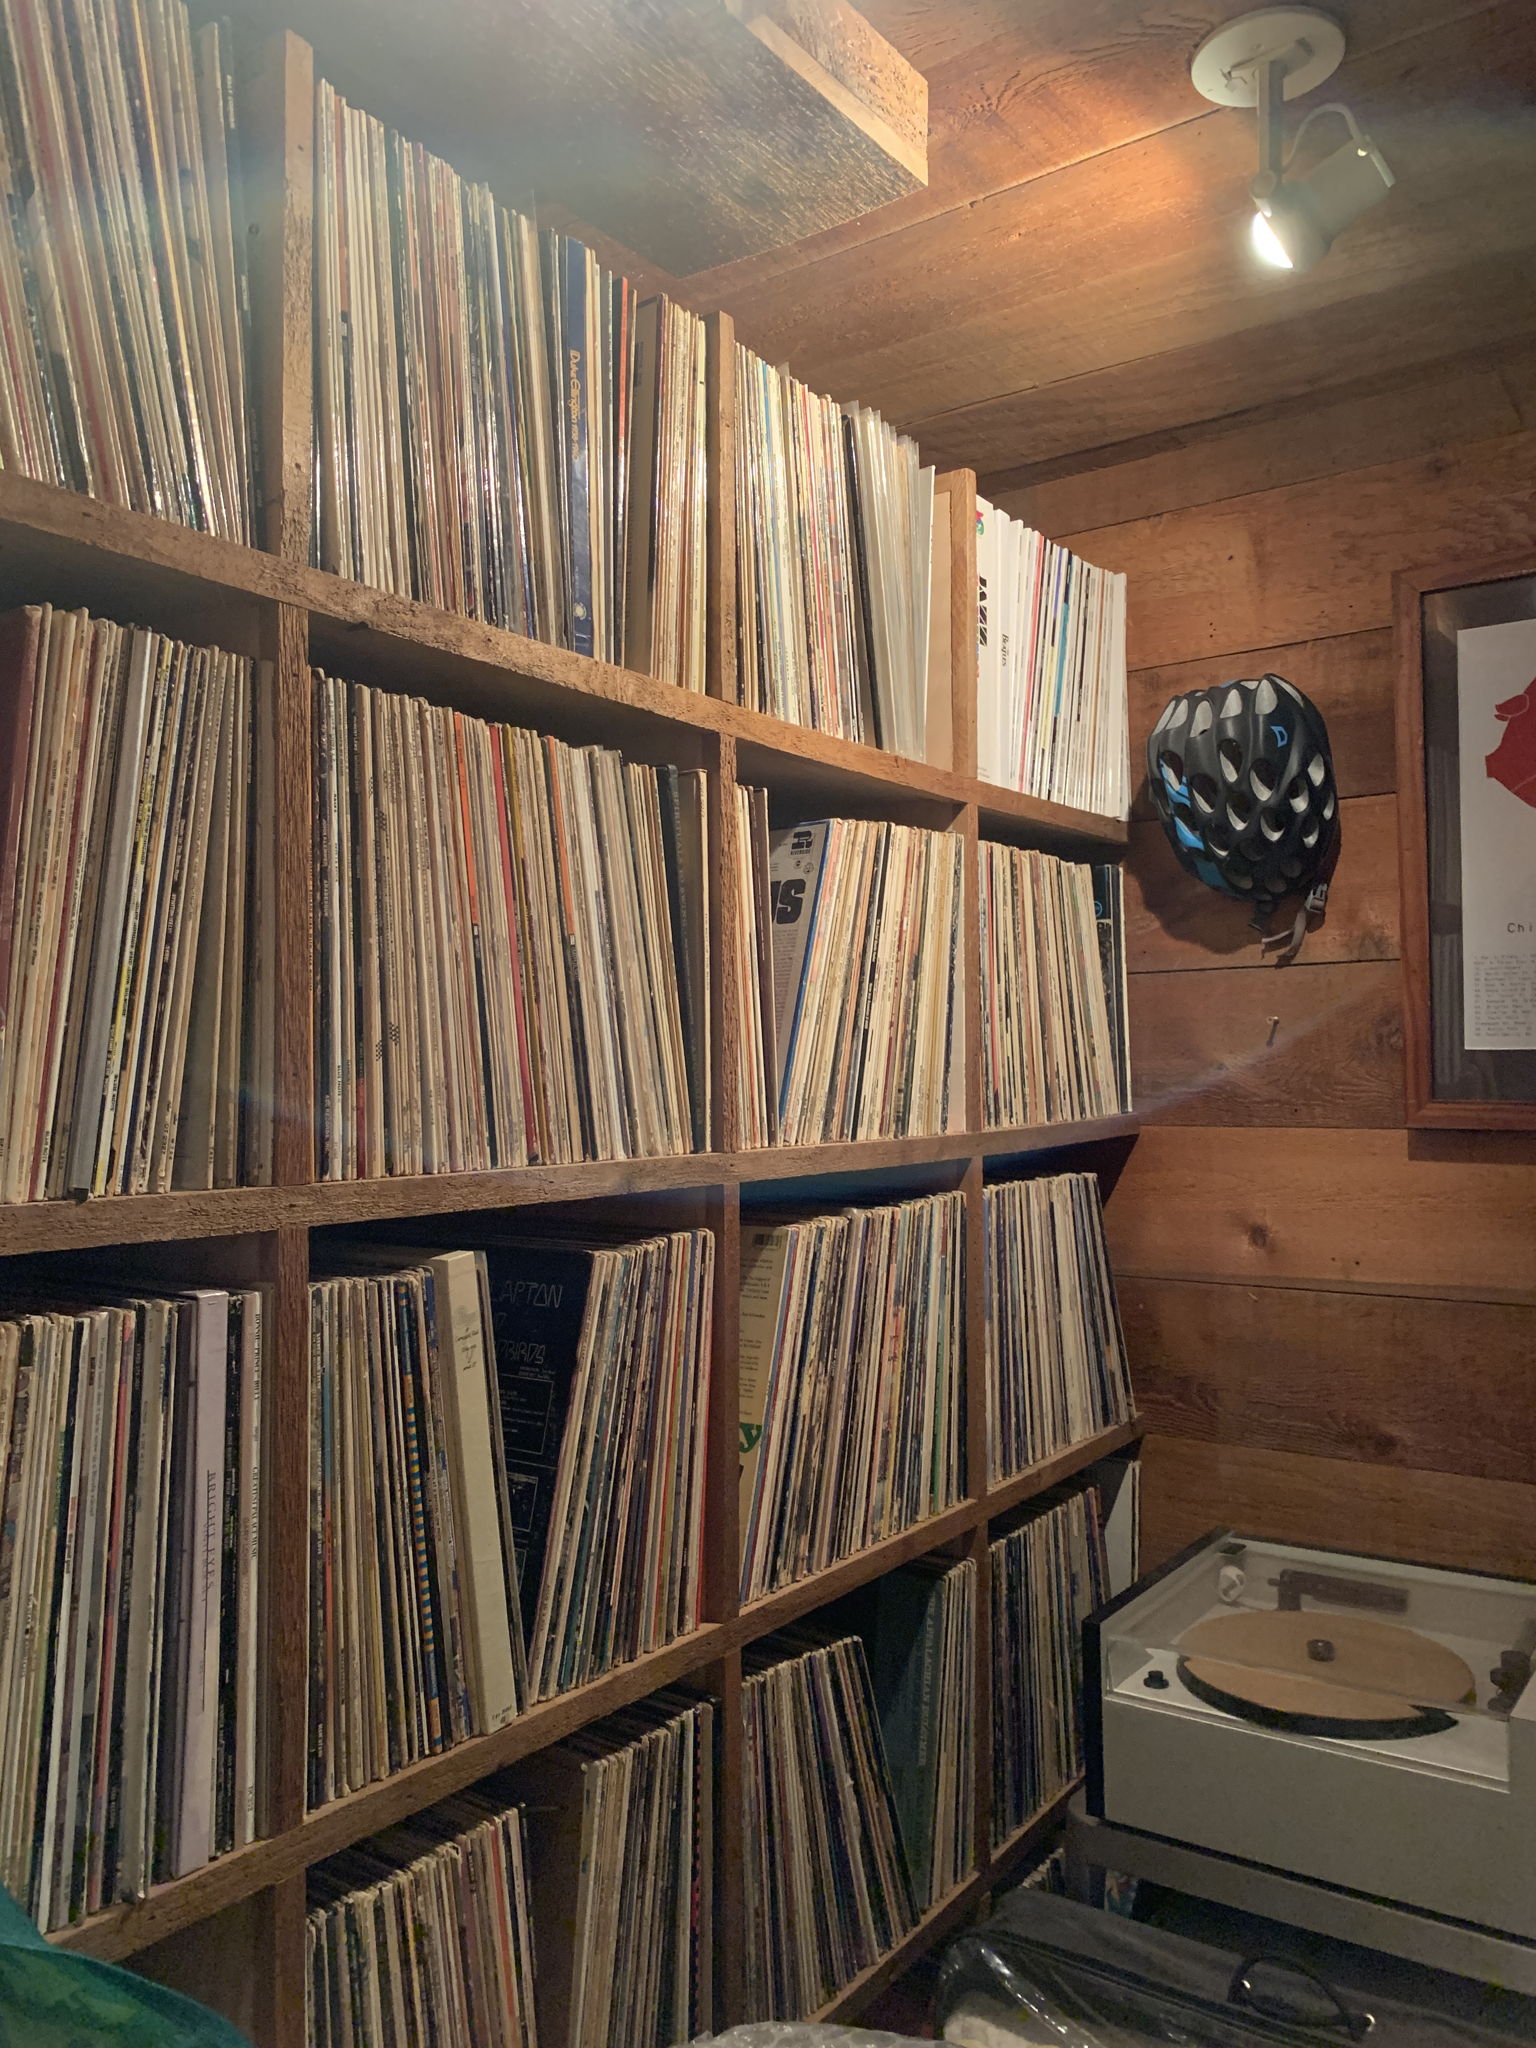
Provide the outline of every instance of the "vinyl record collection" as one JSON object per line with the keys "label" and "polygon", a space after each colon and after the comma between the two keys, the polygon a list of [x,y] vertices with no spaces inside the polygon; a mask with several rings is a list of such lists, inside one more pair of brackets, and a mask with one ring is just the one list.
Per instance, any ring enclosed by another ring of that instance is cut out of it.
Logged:
{"label": "vinyl record collection", "polygon": [[716,1711],[712,1703],[665,1691],[597,1723],[549,1749],[517,1775],[535,1819],[530,1835],[538,1964],[537,1979],[540,2048],[674,2048],[712,2030],[712,1952]]}
{"label": "vinyl record collection", "polygon": [[344,1273],[312,1283],[310,1345],[311,1495],[309,1803],[313,1808],[510,1719],[526,1701],[527,1685],[515,1608],[517,1577],[500,1434],[492,1426],[497,1392],[483,1262],[468,1251],[429,1257],[419,1264],[384,1247],[350,1249],[351,1264],[385,1268]]}
{"label": "vinyl record collection", "polygon": [[986,1316],[989,1473],[994,1484],[1130,1418],[1132,1406],[1125,1347],[1105,1242],[1098,1181],[1092,1173],[1071,1174],[991,1185],[984,1192],[987,1279]]}
{"label": "vinyl record collection", "polygon": [[556,1237],[486,1243],[485,1256],[532,1697],[540,1700],[654,1650],[698,1626],[714,1253],[713,1233],[699,1230],[602,1245]]}
{"label": "vinyl record collection", "polygon": [[736,909],[737,913],[735,1011],[740,1030],[736,1095],[738,1143],[744,1150],[774,1143],[778,1128],[778,1076],[773,975],[773,887],[770,875],[770,837],[767,794],[763,789],[736,786]]}
{"label": "vinyl record collection", "polygon": [[962,1269],[964,1204],[958,1192],[897,1204],[743,1228],[740,1349],[742,1600],[748,1602],[941,1512],[960,1498],[962,1446]]}
{"label": "vinyl record collection", "polygon": [[264,724],[268,693],[259,664],[225,652],[185,646],[162,635],[42,606],[0,616],[0,1200],[160,1191],[270,1180],[273,1061],[272,761]]}
{"label": "vinyl record collection", "polygon": [[0,467],[242,542],[252,538],[245,256],[249,244],[227,63],[228,27],[213,22],[195,31],[179,0],[72,0],[67,8],[9,0],[0,11],[0,192]]}
{"label": "vinyl record collection", "polygon": [[982,1107],[984,1125],[1004,1128],[1115,1115],[1131,1108],[1121,878],[1119,868],[1071,863],[1038,851],[983,841],[980,850],[982,982],[983,986]]}
{"label": "vinyl record collection", "polygon": [[993,1676],[993,1843],[997,1847],[1065,1789],[1082,1768],[1082,1622],[1108,1595],[1100,1499],[1095,1487],[1068,1492],[1056,1504],[1032,1511],[1017,1529],[990,1545]]}
{"label": "vinyl record collection", "polygon": [[7,1760],[0,1796],[0,1878],[43,1929],[60,1927],[255,1840],[258,1830],[261,1399],[265,1325],[262,1293],[213,1289],[154,1297],[72,1281],[34,1299],[11,1293],[0,1306],[0,1439],[5,1569],[0,1584],[0,1748]]}
{"label": "vinyl record collection", "polygon": [[707,1037],[698,1024],[709,1008],[703,774],[629,763],[607,748],[580,748],[397,695],[314,676],[318,1175],[336,1179],[681,1153],[705,1142],[709,1115]]}
{"label": "vinyl record collection", "polygon": [[[181,0],[0,0],[0,575],[5,597],[127,606],[143,627],[38,603],[0,613],[0,1242],[0,1880],[42,1928],[114,1956],[175,1933],[206,1989],[223,1966],[230,1887],[248,1902],[252,1983],[289,1982],[301,1950],[282,1890],[305,1867],[309,2048],[672,2048],[738,2020],[812,2014],[987,1868],[984,1741],[994,1742],[992,1847],[1066,1789],[1080,1763],[1078,1637],[1136,1509],[1108,1478],[997,1518],[995,1486],[1130,1419],[1125,1353],[1092,1175],[986,1184],[986,1157],[1037,1145],[1017,1127],[1107,1118],[1130,1107],[1121,875],[984,840],[968,879],[979,779],[1116,819],[1127,812],[1124,582],[980,505],[979,696],[969,682],[969,477],[943,483],[875,412],[820,397],[667,298],[652,297],[312,78],[307,48],[193,24]],[[967,1454],[967,1309],[986,1288],[986,1475]],[[708,647],[712,484],[716,575],[735,576],[736,630]],[[309,1860],[471,1775],[482,1781],[318,1864]],[[903,756],[877,774],[814,732]],[[350,646],[367,684],[305,668]],[[563,738],[453,708],[468,704],[556,726]],[[743,1641],[813,1604],[817,1621]]]}
{"label": "vinyl record collection", "polygon": [[706,518],[704,328],[699,318],[660,298],[647,301],[578,242],[546,232],[320,83],[315,103],[316,561],[339,574],[701,690],[703,686]]}
{"label": "vinyl record collection", "polygon": [[352,1244],[333,1248],[339,1276],[313,1283],[311,1343],[311,1804],[316,1806],[510,1719],[525,1706],[658,1648],[698,1625],[714,1237],[697,1231],[602,1247],[559,1238],[504,1240],[470,1252]]}
{"label": "vinyl record collection", "polygon": [[980,779],[1076,808],[1122,819],[1128,815],[1130,788],[1128,745],[1124,576],[1094,567],[978,498],[977,505],[978,641],[977,752]]}
{"label": "vinyl record collection", "polygon": [[870,1589],[872,1614],[865,1636],[874,1702],[890,1771],[894,1801],[918,1912],[925,1911],[946,1897],[974,1868],[974,1745],[976,1562],[927,1557],[884,1577]]}
{"label": "vinyl record collection", "polygon": [[749,2020],[801,2017],[814,2011],[901,1938],[917,1917],[863,1645],[856,1636],[821,1643],[804,1634],[768,1637],[745,1652],[743,1781],[745,1842],[744,2015]]}
{"label": "vinyl record collection", "polygon": [[919,467],[917,447],[866,408],[837,405],[738,345],[736,352],[736,499],[740,701],[754,709],[920,760],[925,754],[934,471]]}
{"label": "vinyl record collection", "polygon": [[925,1134],[956,1128],[963,1114],[964,1046],[958,994],[963,893],[963,845],[958,836],[862,819],[832,818],[793,826],[771,834],[773,1040],[778,1078],[777,1139],[793,1146]]}
{"label": "vinyl record collection", "polygon": [[308,2048],[433,2048],[442,2041],[474,2042],[477,2048],[538,2048],[533,1999],[534,1964],[524,1812],[468,1791],[310,1870],[306,1941]]}

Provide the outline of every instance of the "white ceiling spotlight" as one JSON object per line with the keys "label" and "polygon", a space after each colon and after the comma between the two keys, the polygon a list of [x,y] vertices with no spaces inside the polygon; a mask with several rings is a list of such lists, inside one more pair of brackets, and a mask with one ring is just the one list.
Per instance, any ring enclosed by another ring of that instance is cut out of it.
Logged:
{"label": "white ceiling spotlight", "polygon": [[[1309,110],[1285,148],[1283,102],[1307,94],[1335,72],[1345,51],[1345,32],[1331,16],[1311,6],[1265,7],[1233,19],[1207,36],[1192,59],[1191,76],[1198,91],[1218,105],[1258,108],[1259,169],[1250,186],[1254,203],[1253,240],[1256,252],[1270,264],[1299,271],[1310,269],[1326,254],[1338,232],[1384,196],[1395,180],[1389,167],[1346,105],[1332,101]],[[1313,122],[1328,114],[1339,115],[1349,130],[1349,140],[1304,175],[1288,176],[1301,137]]]}

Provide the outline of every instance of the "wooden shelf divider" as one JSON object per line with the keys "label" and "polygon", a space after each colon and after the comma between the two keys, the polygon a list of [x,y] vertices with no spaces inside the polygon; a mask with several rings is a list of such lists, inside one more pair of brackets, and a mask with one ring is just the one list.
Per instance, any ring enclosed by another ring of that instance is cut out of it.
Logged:
{"label": "wooden shelf divider", "polygon": [[[1139,1438],[1134,1422],[1106,1432],[998,1485],[987,1474],[982,1195],[989,1161],[1018,1164],[1135,1136],[1134,1115],[999,1131],[980,1128],[981,972],[976,909],[980,842],[994,835],[1078,857],[1115,857],[1127,844],[1127,825],[982,784],[976,772],[975,477],[950,474],[951,766],[914,762],[750,710],[736,702],[733,325],[724,313],[708,322],[709,624],[706,691],[694,692],[325,573],[310,565],[313,56],[297,37],[280,35],[248,67],[238,86],[253,153],[253,363],[261,456],[256,547],[246,547],[0,471],[0,605],[53,602],[264,655],[271,664],[278,775],[277,1131],[273,1185],[0,1207],[0,1258],[127,1245],[181,1246],[186,1268],[218,1258],[252,1260],[272,1300],[265,1452],[263,1840],[51,1937],[61,1947],[119,1960],[240,1908],[261,1979],[238,2006],[262,2048],[303,2048],[303,1877],[310,1865],[659,1688],[685,1680],[712,1691],[724,1715],[717,1887],[720,2027],[739,2018],[743,1871],[740,1708],[743,1647],[918,1556],[947,1548],[977,1559],[976,1841],[986,1843],[991,1800],[988,1523]],[[512,1722],[306,1815],[310,1231],[327,1227],[576,1201],[628,1205],[645,1196],[676,1197],[717,1236],[702,1625],[687,1637],[576,1690],[534,1705]],[[712,1150],[698,1155],[346,1182],[314,1180],[310,667],[706,771],[713,856]],[[932,1187],[936,1172],[966,1195],[966,1497],[946,1512],[742,1609],[738,1597],[736,1336],[742,1204],[784,1198],[786,1183],[865,1175],[852,1200]],[[964,1130],[900,1139],[744,1151],[736,1127],[734,844],[737,782],[766,786],[779,807],[892,817],[959,834],[966,847],[962,989],[967,1063]],[[926,1916],[897,1949],[840,1994],[822,2016],[845,2017],[954,1926],[1056,1822],[1058,1799]]]}
{"label": "wooden shelf divider", "polygon": [[1036,1850],[1044,1846],[1061,1825],[1081,1780],[1077,1778],[1020,1828],[982,1866],[925,1913],[911,1932],[810,2017],[820,2022],[847,2021],[858,2017],[875,1997],[920,1958],[957,1930],[967,1919],[984,1911],[990,1893]]}
{"label": "wooden shelf divider", "polygon": [[216,1860],[197,1872],[155,1888],[141,1901],[114,1907],[49,1937],[57,1945],[116,1961],[278,1882],[664,1686],[703,1675],[747,1646],[900,1565],[978,1534],[984,1545],[989,1520],[1137,1441],[1140,1426],[1128,1423],[1095,1436],[996,1489],[785,1588],[582,1686],[538,1703],[493,1734],[476,1737],[322,1807],[272,1837]]}

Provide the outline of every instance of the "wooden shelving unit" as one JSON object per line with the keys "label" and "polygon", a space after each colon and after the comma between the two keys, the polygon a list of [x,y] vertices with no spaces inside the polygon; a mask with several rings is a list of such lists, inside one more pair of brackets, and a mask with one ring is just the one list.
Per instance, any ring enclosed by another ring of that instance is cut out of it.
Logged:
{"label": "wooden shelving unit", "polygon": [[[0,472],[0,602],[70,605],[268,658],[277,711],[279,953],[276,1185],[0,1209],[0,1258],[155,1243],[167,1272],[265,1282],[274,1302],[266,1427],[265,1763],[270,1837],[53,1937],[61,1946],[122,1959],[195,1925],[210,1963],[202,1994],[234,2011],[264,2048],[299,2048],[304,2038],[304,1871],[319,1859],[656,1689],[691,1675],[721,1699],[726,1727],[718,1821],[717,1925],[739,1925],[742,1890],[739,1701],[742,1646],[918,1555],[943,1548],[978,1560],[977,1841],[987,1842],[991,1800],[988,1522],[1138,1438],[1128,1424],[996,1486],[986,1475],[982,1194],[987,1171],[1028,1170],[1047,1154],[1131,1140],[1135,1117],[997,1131],[979,1125],[980,965],[975,913],[977,844],[993,837],[1103,860],[1125,848],[1126,825],[1022,797],[975,779],[974,477],[948,476],[952,521],[953,768],[914,763],[745,710],[735,702],[730,319],[711,322],[711,657],[709,693],[700,695],[309,568],[309,53],[293,36],[281,36],[244,80],[245,125],[263,151],[255,346],[263,456],[263,549],[249,549]],[[632,1217],[639,1197],[674,1227],[706,1225],[718,1238],[702,1626],[682,1641],[527,1712],[513,1723],[307,1815],[308,1295],[311,1231],[325,1226],[571,1202]],[[713,893],[715,1116],[712,1150],[692,1156],[340,1183],[313,1179],[310,667],[709,773],[717,886]],[[790,1199],[879,1201],[943,1185],[966,1196],[967,1498],[943,1515],[742,1610],[737,1603],[737,1316],[742,1204]],[[968,1047],[965,1129],[880,1143],[742,1151],[733,1128],[735,1037],[729,1005],[736,780],[763,785],[782,819],[833,812],[891,818],[957,834],[968,848],[969,913],[963,972]],[[954,1923],[1051,1825],[1052,1806],[923,1920],[897,1951],[841,1995],[829,2012],[847,2013]],[[239,1965],[220,1965],[223,1917],[240,1908]],[[718,2016],[723,2026],[739,2016],[728,1940]],[[255,1973],[256,1988],[233,2002],[220,1967]]]}
{"label": "wooden shelving unit", "polygon": [[1008,1881],[1021,1864],[1042,1847],[1059,1828],[1082,1779],[1075,1779],[983,1861],[980,1868],[929,1909],[910,1933],[884,1957],[864,1971],[813,2016],[816,2020],[842,2022],[857,2019],[874,1999],[916,1961],[982,1911],[992,1890]]}

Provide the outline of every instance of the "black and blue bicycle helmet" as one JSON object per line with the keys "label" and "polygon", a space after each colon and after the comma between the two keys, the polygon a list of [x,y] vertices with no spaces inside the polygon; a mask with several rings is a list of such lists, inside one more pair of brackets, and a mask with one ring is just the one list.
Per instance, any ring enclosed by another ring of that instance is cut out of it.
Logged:
{"label": "black and blue bicycle helmet", "polygon": [[1298,947],[1307,915],[1322,910],[1339,840],[1338,800],[1326,725],[1315,705],[1285,678],[1269,673],[1253,680],[1239,679],[1176,697],[1166,706],[1147,740],[1147,769],[1151,798],[1181,864],[1207,886],[1253,904],[1258,925],[1289,895],[1305,898],[1294,942]]}

